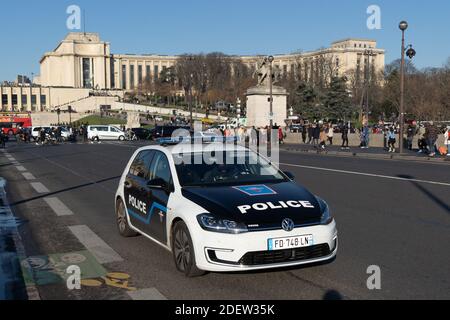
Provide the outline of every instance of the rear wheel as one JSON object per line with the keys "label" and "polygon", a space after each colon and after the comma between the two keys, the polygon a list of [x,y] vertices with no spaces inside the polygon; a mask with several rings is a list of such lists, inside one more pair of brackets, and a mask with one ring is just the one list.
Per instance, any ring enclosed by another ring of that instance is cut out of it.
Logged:
{"label": "rear wheel", "polygon": [[203,271],[197,268],[194,249],[192,239],[189,233],[189,231],[185,223],[180,221],[175,225],[173,229],[172,240],[172,250],[175,263],[176,266],[179,271],[185,274],[186,277],[196,277],[204,275],[206,272]]}
{"label": "rear wheel", "polygon": [[116,209],[117,224],[119,231],[119,233],[124,237],[134,237],[138,235],[138,233],[131,229],[128,222],[125,205],[121,199],[120,198],[117,202]]}

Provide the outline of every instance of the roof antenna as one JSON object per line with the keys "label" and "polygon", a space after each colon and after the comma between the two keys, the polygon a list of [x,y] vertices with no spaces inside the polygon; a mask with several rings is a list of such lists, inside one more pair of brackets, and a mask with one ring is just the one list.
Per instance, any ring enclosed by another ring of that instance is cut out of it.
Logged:
{"label": "roof antenna", "polygon": [[84,8],[83,10],[83,23],[84,35],[86,35],[86,12]]}

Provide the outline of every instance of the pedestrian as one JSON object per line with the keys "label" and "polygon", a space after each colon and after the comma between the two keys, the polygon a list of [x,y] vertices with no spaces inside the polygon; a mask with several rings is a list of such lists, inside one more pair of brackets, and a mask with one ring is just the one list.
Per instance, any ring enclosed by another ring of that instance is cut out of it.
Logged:
{"label": "pedestrian", "polygon": [[439,130],[432,120],[428,125],[427,124],[426,131],[427,143],[429,151],[429,156],[433,158],[436,154],[436,143],[438,138],[439,132]]}
{"label": "pedestrian", "polygon": [[407,129],[407,146],[408,150],[413,150],[413,145],[414,137],[416,136],[417,132],[416,122],[414,122],[410,124]]}
{"label": "pedestrian", "polygon": [[301,130],[301,135],[303,144],[306,144],[307,138],[307,127],[304,125],[302,125]]}
{"label": "pedestrian", "polygon": [[327,136],[329,143],[330,147],[331,146],[333,145],[334,131],[332,124],[330,123],[328,127]]}
{"label": "pedestrian", "polygon": [[326,142],[328,138],[326,131],[326,130],[323,126],[322,129],[320,131],[320,146],[322,149],[326,149]]}
{"label": "pedestrian", "polygon": [[349,132],[349,128],[345,122],[342,126],[341,130],[342,132],[342,144],[341,149],[344,150],[348,150],[349,148],[349,137],[348,139]]}
{"label": "pedestrian", "polygon": [[359,146],[363,149],[367,149],[369,148],[370,136],[370,130],[368,124],[365,124],[361,132],[361,146]]}
{"label": "pedestrian", "polygon": [[395,128],[393,127],[391,127],[388,133],[388,141],[389,153],[395,153],[396,149],[395,150],[396,139]]}
{"label": "pedestrian", "polygon": [[61,127],[57,127],[56,132],[56,138],[58,143],[62,142],[62,129]]}
{"label": "pedestrian", "polygon": [[320,127],[316,122],[313,126],[313,129],[312,134],[313,140],[312,144],[315,148],[319,145],[320,135]]}
{"label": "pedestrian", "polygon": [[261,127],[260,134],[260,140],[262,144],[262,146],[265,146],[267,143],[268,128],[267,126],[262,128]]}
{"label": "pedestrian", "polygon": [[307,129],[308,137],[308,144],[311,144],[313,140],[313,126],[310,124],[309,124]]}
{"label": "pedestrian", "polygon": [[87,126],[83,126],[82,129],[83,139],[84,143],[87,143],[88,141],[88,131]]}
{"label": "pedestrian", "polygon": [[244,130],[244,128],[243,127],[239,127],[238,130],[237,134],[238,140],[239,142],[243,142]]}
{"label": "pedestrian", "polygon": [[44,128],[41,128],[40,131],[39,136],[39,140],[42,146],[45,144],[46,138],[46,133]]}
{"label": "pedestrian", "polygon": [[282,127],[278,127],[278,134],[279,144],[283,144],[284,142],[284,133]]}
{"label": "pedestrian", "polygon": [[261,131],[258,129],[260,128],[254,127],[255,134],[256,140],[256,146],[258,151],[260,146],[261,140]]}
{"label": "pedestrian", "polygon": [[446,129],[444,136],[445,140],[444,138],[444,144],[446,145],[447,149],[447,156],[450,157],[450,127],[449,125]]}
{"label": "pedestrian", "polygon": [[0,134],[0,144],[2,149],[5,149],[6,147],[6,141],[7,137],[4,132],[4,128],[2,128]]}

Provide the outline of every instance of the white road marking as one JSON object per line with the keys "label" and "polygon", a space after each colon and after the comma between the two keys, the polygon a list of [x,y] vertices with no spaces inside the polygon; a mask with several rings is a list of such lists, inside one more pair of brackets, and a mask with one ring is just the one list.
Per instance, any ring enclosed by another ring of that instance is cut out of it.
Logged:
{"label": "white road marking", "polygon": [[70,216],[75,214],[58,198],[54,197],[55,198],[44,198],[44,200],[50,208],[54,211],[57,216]]}
{"label": "white road marking", "polygon": [[119,254],[110,247],[87,226],[82,225],[80,226],[74,226],[68,227],[71,231],[80,242],[92,253],[99,263],[103,264],[108,263],[123,261]]}
{"label": "white road marking", "polygon": [[16,161],[16,159],[15,158],[11,156],[7,156],[6,158],[11,161]]}
{"label": "white road marking", "polygon": [[50,192],[42,183],[38,182],[35,182],[31,183],[31,186],[35,189],[37,193],[41,193],[41,194],[45,193],[49,193]]}
{"label": "white road marking", "polygon": [[163,300],[168,300],[165,296],[160,293],[156,288],[150,288],[148,289],[144,289],[136,291],[132,291],[128,292],[128,294],[133,300],[142,301]]}
{"label": "white road marking", "polygon": [[333,169],[316,167],[309,166],[305,166],[292,164],[280,163],[280,165],[300,168],[314,170],[325,171],[337,173],[357,175],[370,177],[387,179],[401,181],[413,182],[429,184],[450,187],[450,183],[437,182],[433,181],[414,179],[382,175],[373,174],[358,172],[349,171]]}
{"label": "white road marking", "polygon": [[16,166],[16,169],[21,172],[24,172],[28,170],[24,167],[22,166]]}
{"label": "white road marking", "polygon": [[23,172],[22,175],[23,175],[25,179],[30,181],[32,180],[36,180],[36,179],[33,174],[32,174],[28,172]]}

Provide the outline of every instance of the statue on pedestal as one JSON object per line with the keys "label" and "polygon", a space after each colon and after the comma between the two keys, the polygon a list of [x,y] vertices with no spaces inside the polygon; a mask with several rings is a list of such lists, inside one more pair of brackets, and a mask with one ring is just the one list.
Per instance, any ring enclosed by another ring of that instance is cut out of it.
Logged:
{"label": "statue on pedestal", "polygon": [[[257,86],[265,87],[269,87],[270,85],[270,63],[268,57],[265,57],[257,63],[257,68],[253,75],[253,77],[258,76],[258,82]],[[280,78],[280,72],[281,71],[276,68],[272,68],[272,84],[276,84]]]}

